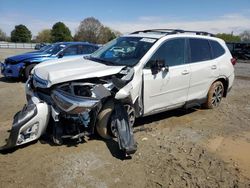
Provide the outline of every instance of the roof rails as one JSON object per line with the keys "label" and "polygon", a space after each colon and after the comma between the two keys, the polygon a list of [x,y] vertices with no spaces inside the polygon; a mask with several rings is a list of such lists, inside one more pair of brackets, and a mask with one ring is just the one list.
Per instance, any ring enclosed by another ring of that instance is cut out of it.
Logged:
{"label": "roof rails", "polygon": [[215,36],[214,34],[202,31],[191,31],[187,30],[175,29],[149,29],[151,30],[146,30],[136,31],[130,34],[148,33],[156,33],[168,35],[170,34],[185,33],[193,33],[197,35],[213,36]]}

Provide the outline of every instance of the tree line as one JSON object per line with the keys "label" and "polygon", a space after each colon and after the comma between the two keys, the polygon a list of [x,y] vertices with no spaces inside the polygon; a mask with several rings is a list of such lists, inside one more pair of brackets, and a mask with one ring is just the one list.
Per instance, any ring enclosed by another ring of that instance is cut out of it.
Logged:
{"label": "tree line", "polygon": [[83,41],[100,44],[104,44],[122,34],[121,33],[103,25],[99,20],[93,17],[89,17],[81,21],[79,26],[74,36],[72,36],[70,29],[62,22],[58,22],[53,25],[51,29],[45,29],[39,32],[37,36],[32,39],[32,34],[30,30],[23,24],[17,25],[15,27],[11,32],[10,37],[8,37],[0,28],[0,41],[20,42],[24,43],[27,42],[50,43],[56,42],[71,41]]}
{"label": "tree line", "polygon": [[[0,28],[0,41],[23,42],[23,43],[28,42],[51,43],[51,42],[74,41],[83,41],[100,44],[104,44],[122,34],[118,31],[115,31],[108,27],[104,25],[97,19],[93,17],[88,17],[80,22],[80,24],[74,36],[72,36],[70,29],[62,22],[58,22],[53,25],[51,29],[45,29],[39,32],[37,36],[32,40],[32,34],[30,30],[23,24],[17,25],[15,27],[11,32],[11,36],[9,38]],[[219,33],[215,35],[220,38],[221,38],[227,42],[250,42],[250,30],[246,30],[238,35],[234,35],[233,33],[227,34],[229,33]]]}

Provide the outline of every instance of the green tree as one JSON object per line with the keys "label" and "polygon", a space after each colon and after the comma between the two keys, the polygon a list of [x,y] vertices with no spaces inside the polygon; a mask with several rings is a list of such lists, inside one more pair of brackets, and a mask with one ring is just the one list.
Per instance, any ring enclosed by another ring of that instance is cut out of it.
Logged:
{"label": "green tree", "polygon": [[220,38],[227,42],[240,42],[241,40],[240,36],[235,35],[231,34],[223,33],[219,33],[215,35],[217,36],[216,37]]}
{"label": "green tree", "polygon": [[5,33],[0,29],[0,41],[6,41],[7,39],[7,37]]}
{"label": "green tree", "polygon": [[52,42],[59,42],[68,41],[72,41],[72,38],[71,33],[69,29],[65,24],[61,22],[58,22],[54,24],[51,31],[51,38]]}
{"label": "green tree", "polygon": [[114,39],[115,37],[116,39],[116,36],[114,32],[108,27],[102,27],[100,33],[98,37],[98,43],[103,44],[107,43],[109,41]]}
{"label": "green tree", "polygon": [[41,31],[40,31],[37,36],[35,41],[40,43],[44,42],[47,43],[51,42],[51,30],[49,29],[45,29]]}
{"label": "green tree", "polygon": [[105,43],[115,38],[116,37],[116,33],[112,31],[109,27],[104,26],[99,20],[93,17],[89,17],[81,21],[81,22],[74,37],[74,40],[79,41],[85,41],[93,43]]}
{"label": "green tree", "polygon": [[99,20],[98,20],[93,17],[89,17],[81,21],[81,22],[75,35],[75,40],[80,41],[85,41],[93,43],[97,43],[98,42],[98,38],[100,34],[100,31],[102,27],[102,25]]}
{"label": "green tree", "polygon": [[24,25],[20,24],[21,25],[16,25],[14,30],[11,33],[11,41],[14,42],[30,42],[31,40],[32,35],[30,30]]}

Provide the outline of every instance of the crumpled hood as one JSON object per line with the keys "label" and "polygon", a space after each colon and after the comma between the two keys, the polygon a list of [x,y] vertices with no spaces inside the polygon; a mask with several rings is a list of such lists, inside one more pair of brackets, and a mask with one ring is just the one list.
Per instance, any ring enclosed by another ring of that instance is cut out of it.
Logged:
{"label": "crumpled hood", "polygon": [[10,59],[17,62],[26,60],[27,59],[35,58],[46,57],[50,56],[50,54],[36,53],[24,53],[26,54],[22,54],[10,57],[7,59]]}
{"label": "crumpled hood", "polygon": [[124,66],[110,66],[100,63],[86,59],[85,60],[82,56],[80,57],[68,58],[64,58],[60,60],[52,60],[38,65],[34,67],[33,73],[38,77],[42,79],[47,81],[48,83],[47,87],[50,87],[52,85],[59,83],[76,80],[84,79],[88,78],[101,77],[115,74],[119,73]]}

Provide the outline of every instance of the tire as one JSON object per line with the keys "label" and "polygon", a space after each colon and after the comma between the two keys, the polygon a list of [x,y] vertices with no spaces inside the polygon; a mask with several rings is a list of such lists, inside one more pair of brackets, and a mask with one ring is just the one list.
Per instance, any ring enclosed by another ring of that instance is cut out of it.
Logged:
{"label": "tire", "polygon": [[97,117],[96,128],[97,133],[103,138],[106,139],[111,139],[111,135],[109,133],[109,126],[112,113],[114,109],[114,102],[112,100],[108,100],[104,105],[100,113],[99,113]]}
{"label": "tire", "polygon": [[32,65],[28,65],[25,69],[24,74],[26,81],[28,79],[30,74],[32,70],[36,64],[30,64]]}
{"label": "tire", "polygon": [[221,81],[217,81],[213,83],[210,88],[208,94],[206,103],[204,104],[206,109],[212,109],[218,107],[223,97],[224,91],[224,87],[222,82]]}

